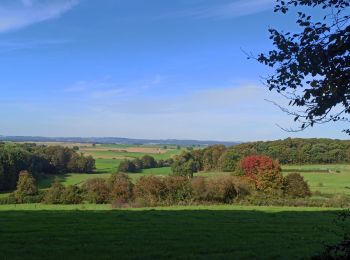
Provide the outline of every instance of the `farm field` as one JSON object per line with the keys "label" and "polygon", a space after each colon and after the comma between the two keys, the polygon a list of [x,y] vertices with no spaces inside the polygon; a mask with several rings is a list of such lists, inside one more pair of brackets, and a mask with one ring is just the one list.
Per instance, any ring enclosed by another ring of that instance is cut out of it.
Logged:
{"label": "farm field", "polygon": [[173,149],[164,149],[157,146],[153,147],[147,146],[136,146],[102,145],[98,145],[95,147],[81,147],[80,151],[86,155],[90,155],[97,159],[132,159],[144,156],[146,154],[153,156],[157,160],[170,158],[172,156],[177,154],[181,152],[181,150]]}
{"label": "farm field", "polygon": [[156,208],[112,210],[109,205],[81,205],[71,206],[30,204],[32,205],[12,205],[0,206],[0,242],[0,248],[3,259],[97,259],[119,258],[126,259],[145,258],[149,259],[170,258],[189,258],[206,259],[210,258],[269,259],[275,258],[292,259],[312,256],[321,250],[323,240],[331,243],[337,240],[337,236],[329,230],[334,230],[333,221],[337,213],[335,209],[271,207],[209,206]]}

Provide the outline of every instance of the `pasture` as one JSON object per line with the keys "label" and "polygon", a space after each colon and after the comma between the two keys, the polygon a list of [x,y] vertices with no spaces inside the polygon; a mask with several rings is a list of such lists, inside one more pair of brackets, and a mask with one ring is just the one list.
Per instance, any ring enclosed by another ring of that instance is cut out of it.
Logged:
{"label": "pasture", "polygon": [[323,241],[334,243],[339,237],[333,233],[335,227],[332,221],[336,215],[337,211],[333,209],[306,208],[252,207],[226,206],[207,206],[129,209],[113,210],[107,205],[78,205],[72,206],[31,204],[29,205],[12,205],[0,206],[0,244],[1,256],[5,259],[106,259],[114,258],[125,259],[155,259],[164,258],[177,259],[181,258],[192,259],[250,259],[254,258],[265,259],[281,258],[286,259],[293,259],[311,256],[321,251]]}
{"label": "pasture", "polygon": [[[324,196],[329,196],[338,194],[345,195],[350,195],[350,165],[335,164],[333,165],[283,165],[282,168],[283,174],[285,175],[291,172],[297,172],[301,174],[305,179],[308,183],[312,192],[316,192],[320,193]],[[196,173],[195,176],[211,177],[210,178],[221,175],[228,175],[231,173],[223,172],[206,172],[204,173]]]}
{"label": "pasture", "polygon": [[[131,159],[141,157],[147,154],[152,156],[156,159],[167,159],[183,151],[169,145],[165,150],[163,146],[141,146],[137,145],[133,146],[127,145],[98,145],[94,146],[87,144],[81,144],[79,147],[81,152],[87,155],[92,155],[96,161],[96,170],[94,174],[67,174],[59,177],[62,182],[65,186],[75,184],[79,185],[88,179],[97,177],[108,178],[110,174],[116,172],[120,162],[124,159]],[[308,182],[312,191],[325,196],[330,196],[338,194],[350,196],[350,165],[342,164],[338,164],[324,165],[317,164],[313,165],[283,165],[282,168],[284,174],[291,172],[300,172]],[[130,173],[129,175],[134,182],[143,175],[171,175],[171,167],[164,168],[145,169],[140,173]],[[221,175],[226,175],[231,174],[226,172],[201,172],[194,175],[196,176],[213,177]],[[39,188],[45,188],[49,187],[55,176],[49,176],[39,181]]]}

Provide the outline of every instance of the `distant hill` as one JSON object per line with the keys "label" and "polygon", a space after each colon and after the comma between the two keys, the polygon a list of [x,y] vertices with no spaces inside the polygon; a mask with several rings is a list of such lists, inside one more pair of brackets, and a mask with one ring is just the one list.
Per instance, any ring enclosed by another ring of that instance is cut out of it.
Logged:
{"label": "distant hill", "polygon": [[239,144],[241,142],[216,141],[210,141],[188,140],[168,139],[164,140],[160,140],[154,139],[155,140],[145,139],[137,139],[114,137],[51,137],[29,136],[0,136],[0,141],[26,142],[60,142],[83,143],[110,144],[117,144],[136,145],[134,144],[143,145],[167,145],[196,146],[206,146],[218,144],[222,144],[227,146],[231,146]]}

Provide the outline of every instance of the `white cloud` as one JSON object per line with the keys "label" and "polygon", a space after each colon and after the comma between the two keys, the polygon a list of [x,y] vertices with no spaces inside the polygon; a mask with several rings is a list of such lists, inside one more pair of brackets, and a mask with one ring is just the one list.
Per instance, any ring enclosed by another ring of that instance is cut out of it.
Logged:
{"label": "white cloud", "polygon": [[64,13],[71,9],[80,2],[77,0],[19,0],[13,0],[13,1],[0,4],[0,32],[5,32],[13,30],[22,28],[30,25],[48,20],[60,17]]}

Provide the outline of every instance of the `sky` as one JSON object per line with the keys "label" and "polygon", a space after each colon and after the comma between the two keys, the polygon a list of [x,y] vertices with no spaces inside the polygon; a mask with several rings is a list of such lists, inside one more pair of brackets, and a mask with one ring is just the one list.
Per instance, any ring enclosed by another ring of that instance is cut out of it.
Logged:
{"label": "sky", "polygon": [[0,135],[12,135],[62,137],[80,136],[164,139],[170,138],[187,139],[236,141],[271,140],[289,137],[324,137],[345,139],[349,137],[340,131],[348,126],[339,123],[319,126],[297,133],[283,131],[279,126],[286,128],[297,128],[292,119],[266,100],[272,100],[281,104],[285,102],[281,97],[263,87],[260,79],[270,73],[266,67],[248,58],[246,53],[256,54],[270,50],[272,46],[268,36],[268,28],[295,30],[295,14],[282,15],[273,12],[274,0],[146,0],[0,0]]}

